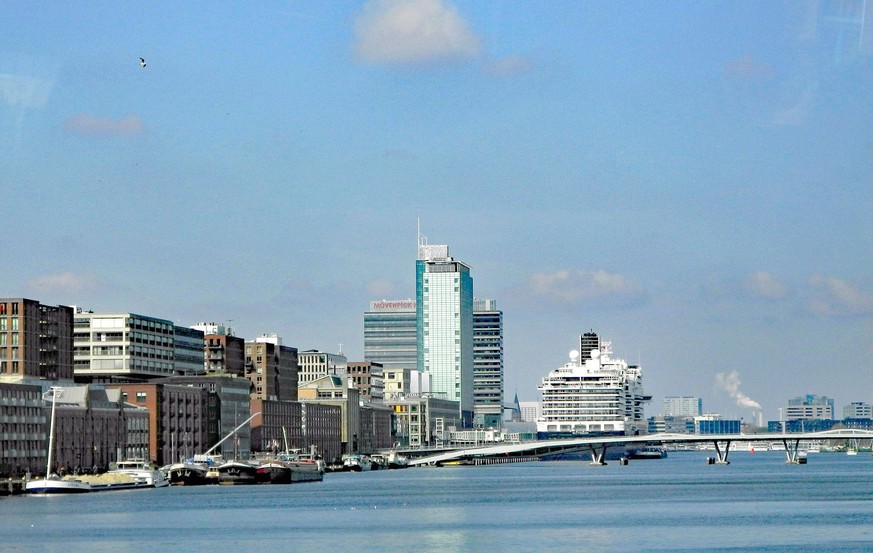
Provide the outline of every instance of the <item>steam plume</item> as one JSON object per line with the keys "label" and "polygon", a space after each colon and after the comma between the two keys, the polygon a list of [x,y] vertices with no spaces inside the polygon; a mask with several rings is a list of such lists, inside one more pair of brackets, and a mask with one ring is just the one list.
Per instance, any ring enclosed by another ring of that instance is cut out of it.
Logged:
{"label": "steam plume", "polygon": [[734,370],[729,373],[718,373],[715,375],[716,379],[716,383],[719,388],[735,399],[736,404],[740,407],[759,410],[763,409],[761,405],[739,390],[741,382],[737,371]]}

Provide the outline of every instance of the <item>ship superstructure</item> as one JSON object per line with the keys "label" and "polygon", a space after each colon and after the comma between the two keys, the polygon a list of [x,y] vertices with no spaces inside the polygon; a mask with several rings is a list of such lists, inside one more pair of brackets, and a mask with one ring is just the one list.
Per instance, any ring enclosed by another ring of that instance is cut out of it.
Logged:
{"label": "ship superstructure", "polygon": [[542,394],[542,416],[537,419],[538,439],[543,439],[584,435],[630,435],[645,427],[644,404],[651,401],[651,397],[643,392],[641,367],[627,364],[624,360],[611,358],[611,343],[598,341],[599,346],[585,352],[585,358],[576,350],[570,351],[570,361],[558,369],[550,371],[538,387]]}

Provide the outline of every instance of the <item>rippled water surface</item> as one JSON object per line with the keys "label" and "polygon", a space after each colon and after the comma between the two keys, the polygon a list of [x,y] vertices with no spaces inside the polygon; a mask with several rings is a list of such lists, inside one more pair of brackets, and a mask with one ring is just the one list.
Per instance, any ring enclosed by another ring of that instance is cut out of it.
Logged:
{"label": "rippled water surface", "polygon": [[852,457],[834,453],[811,454],[807,465],[786,465],[784,453],[732,453],[729,466],[707,465],[705,452],[677,452],[664,459],[592,467],[583,461],[573,461],[329,474],[322,483],[288,485],[180,487],[98,493],[61,497],[16,497],[1,499],[0,551],[91,552],[340,551],[421,552],[594,551],[873,551],[873,459],[868,452]]}

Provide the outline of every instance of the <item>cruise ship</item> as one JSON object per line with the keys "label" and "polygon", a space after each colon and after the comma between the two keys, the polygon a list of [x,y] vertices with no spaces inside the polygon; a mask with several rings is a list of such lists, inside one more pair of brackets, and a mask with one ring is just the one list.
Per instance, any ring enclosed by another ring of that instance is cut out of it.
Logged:
{"label": "cruise ship", "polygon": [[611,342],[601,342],[595,333],[587,333],[581,338],[582,351],[571,350],[569,362],[557,369],[550,371],[538,388],[542,393],[542,416],[537,419],[537,439],[565,438],[590,435],[633,435],[645,426],[643,405],[651,400],[651,396],[645,394],[642,385],[642,374],[639,366],[629,365],[622,359],[612,359]]}

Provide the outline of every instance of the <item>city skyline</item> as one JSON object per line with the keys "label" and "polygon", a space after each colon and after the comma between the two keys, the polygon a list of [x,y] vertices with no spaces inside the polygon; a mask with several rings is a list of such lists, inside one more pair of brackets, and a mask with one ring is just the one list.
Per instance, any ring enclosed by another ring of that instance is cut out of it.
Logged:
{"label": "city skyline", "polygon": [[873,218],[873,105],[866,100],[872,87],[873,22],[858,2],[655,4],[553,2],[548,9],[525,3],[430,0],[380,0],[368,2],[264,2],[254,6],[191,6],[159,1],[137,8],[136,17],[106,1],[73,7],[57,2],[0,5],[0,181],[5,211],[1,295],[108,312],[141,312],[185,326],[216,320],[251,338],[274,331],[295,347],[345,352],[349,359],[364,359],[361,317],[371,299],[415,298],[412,243],[420,217],[422,233],[451,248],[475,273],[477,297],[495,298],[504,314],[505,397],[533,400],[541,377],[562,364],[582,333],[594,328],[629,363],[641,365],[654,406],[665,396],[700,395],[707,410],[749,420],[757,403],[771,421],[786,399],[812,393],[834,398],[838,405],[873,401]]}

